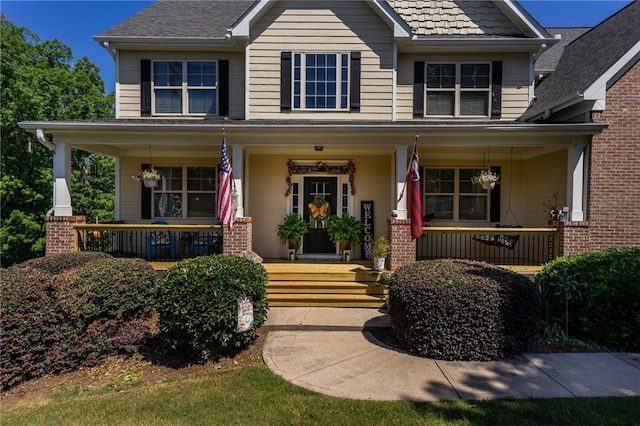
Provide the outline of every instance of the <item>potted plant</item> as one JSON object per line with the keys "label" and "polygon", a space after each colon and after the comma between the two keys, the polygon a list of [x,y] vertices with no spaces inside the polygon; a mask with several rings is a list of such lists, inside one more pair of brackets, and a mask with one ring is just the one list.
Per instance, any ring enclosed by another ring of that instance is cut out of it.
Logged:
{"label": "potted plant", "polygon": [[472,183],[480,185],[483,189],[488,190],[494,188],[496,183],[499,179],[499,175],[493,172],[489,169],[485,170],[482,170],[479,175],[475,176],[471,178]]}
{"label": "potted plant", "polygon": [[385,270],[385,262],[390,246],[385,236],[380,234],[374,241],[372,245],[373,269],[378,271]]}
{"label": "potted plant", "polygon": [[278,227],[278,235],[282,242],[288,243],[289,253],[289,260],[295,260],[295,255],[300,247],[302,241],[302,237],[309,231],[308,223],[304,220],[300,214],[292,212],[285,216],[282,223]]}
{"label": "potted plant", "polygon": [[157,186],[157,183],[161,178],[160,172],[151,166],[150,168],[143,170],[138,170],[138,176],[131,176],[135,179],[144,183],[145,187],[152,188]]}
{"label": "potted plant", "polygon": [[549,201],[543,204],[543,210],[547,216],[548,226],[558,226],[561,213],[562,209],[558,208],[558,204],[557,199],[558,195],[557,192],[554,196],[554,202]]}
{"label": "potted plant", "polygon": [[327,225],[327,231],[330,241],[338,244],[345,260],[350,260],[351,244],[361,245],[364,228],[363,223],[347,213],[342,216],[335,215],[330,218]]}

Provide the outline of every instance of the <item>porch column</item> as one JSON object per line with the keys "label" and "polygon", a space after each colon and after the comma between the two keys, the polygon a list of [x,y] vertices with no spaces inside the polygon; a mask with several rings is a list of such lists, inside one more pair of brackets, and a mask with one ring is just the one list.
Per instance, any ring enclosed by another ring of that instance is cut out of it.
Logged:
{"label": "porch column", "polygon": [[78,251],[78,243],[76,235],[74,231],[74,224],[79,223],[86,223],[86,216],[74,216],[68,215],[66,216],[45,216],[46,232],[46,236],[45,255],[48,256],[53,254],[68,253]]}
{"label": "porch column", "polygon": [[252,253],[252,217],[235,217],[233,229],[223,225],[223,253],[231,255],[241,255],[244,253]]}
{"label": "porch column", "polygon": [[53,205],[54,207],[53,216],[72,216],[72,209],[70,192],[71,160],[71,147],[65,143],[56,141],[53,160]]}
{"label": "porch column", "polygon": [[240,218],[244,217],[244,208],[243,185],[243,180],[242,178],[243,174],[244,152],[242,146],[237,145],[233,145],[233,151],[232,164],[234,189],[237,191],[237,208],[235,212],[235,217]]}
{"label": "porch column", "polygon": [[396,201],[396,208],[392,212],[394,217],[398,219],[407,219],[407,197],[406,190],[401,199],[399,199],[405,188],[407,165],[407,157],[408,145],[396,145],[396,189],[395,193]]}
{"label": "porch column", "polygon": [[411,220],[406,218],[402,219],[396,218],[389,218],[387,221],[387,238],[390,243],[389,262],[389,270],[396,270],[401,267],[416,262],[416,240],[412,239],[411,234]]}
{"label": "porch column", "polygon": [[584,210],[585,212],[586,192],[586,155],[587,144],[573,144],[569,151],[569,176],[567,200],[570,206],[570,222],[585,221]]}

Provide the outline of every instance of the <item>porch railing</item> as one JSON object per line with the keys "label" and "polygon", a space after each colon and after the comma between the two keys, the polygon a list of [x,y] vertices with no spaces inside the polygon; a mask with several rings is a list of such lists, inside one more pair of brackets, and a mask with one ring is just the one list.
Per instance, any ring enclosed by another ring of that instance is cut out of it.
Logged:
{"label": "porch railing", "polygon": [[559,234],[557,228],[497,228],[475,227],[470,228],[456,227],[425,227],[423,236],[417,240],[416,251],[416,258],[419,260],[445,258],[454,258],[475,260],[500,265],[538,266],[556,258],[559,251]]}
{"label": "porch railing", "polygon": [[222,225],[175,225],[161,224],[155,225],[111,223],[75,224],[74,245],[76,251],[91,251],[104,252],[119,257],[137,257],[158,262],[169,262],[204,255],[222,253],[223,247]]}

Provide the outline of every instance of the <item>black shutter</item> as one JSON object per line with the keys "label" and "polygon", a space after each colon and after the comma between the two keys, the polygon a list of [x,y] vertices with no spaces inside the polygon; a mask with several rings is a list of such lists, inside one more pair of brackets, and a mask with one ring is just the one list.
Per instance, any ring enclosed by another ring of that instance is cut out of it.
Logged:
{"label": "black shutter", "polygon": [[[141,219],[151,219],[152,214],[151,209],[152,211],[152,189],[147,187],[143,184],[141,184]],[[149,168],[151,164],[141,164],[141,170],[145,170]]]}
{"label": "black shutter", "polygon": [[418,61],[414,63],[414,77],[413,100],[413,113],[414,117],[424,117],[424,106],[425,84],[425,62]]}
{"label": "black shutter", "polygon": [[[490,191],[490,222],[500,222],[501,208],[501,202],[500,198],[501,194],[500,189],[501,185],[496,184],[494,188]],[[499,176],[501,173],[501,167],[490,167],[491,171]]]}
{"label": "black shutter", "polygon": [[281,103],[280,107],[281,111],[291,111],[291,104],[292,100],[291,91],[291,82],[292,66],[291,59],[292,61],[292,56],[291,52],[281,52]]}
{"label": "black shutter", "polygon": [[501,109],[502,87],[502,61],[494,61],[492,64],[492,99],[491,118],[501,118]]}
{"label": "black shutter", "polygon": [[218,115],[223,116],[228,116],[229,112],[229,60],[219,60],[218,64],[219,64],[218,92],[219,98],[219,111]]}
{"label": "black shutter", "polygon": [[140,106],[141,116],[147,117],[151,115],[151,61],[147,59],[142,59],[140,62],[141,79],[140,88]]}
{"label": "black shutter", "polygon": [[350,76],[350,103],[349,107],[350,111],[360,111],[361,99],[361,52],[351,52],[351,56],[350,59],[351,63]]}

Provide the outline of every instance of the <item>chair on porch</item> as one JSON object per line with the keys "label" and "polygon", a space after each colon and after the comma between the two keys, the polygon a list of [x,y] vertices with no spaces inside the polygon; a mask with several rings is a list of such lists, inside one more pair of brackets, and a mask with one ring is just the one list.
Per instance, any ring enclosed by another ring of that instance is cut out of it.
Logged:
{"label": "chair on porch", "polygon": [[[151,262],[154,252],[160,250],[169,250],[171,259],[175,260],[175,235],[169,231],[149,231],[146,237],[147,253],[147,260]],[[151,224],[162,224],[166,225],[167,223],[163,221],[155,221]]]}
{"label": "chair on porch", "polygon": [[192,251],[194,255],[202,255],[206,256],[210,254],[216,254],[221,253],[221,236],[215,233],[212,235],[208,233],[197,233],[193,236],[191,245],[192,247]]}

